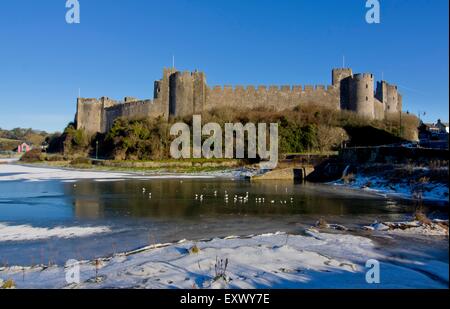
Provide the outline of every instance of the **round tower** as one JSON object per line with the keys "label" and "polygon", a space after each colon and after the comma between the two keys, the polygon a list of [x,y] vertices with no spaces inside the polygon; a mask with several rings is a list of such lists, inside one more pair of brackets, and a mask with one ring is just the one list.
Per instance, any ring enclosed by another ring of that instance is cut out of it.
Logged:
{"label": "round tower", "polygon": [[178,71],[170,76],[169,97],[169,115],[176,117],[182,117],[192,115],[194,111],[194,80],[192,74],[189,72],[180,72]]}
{"label": "round tower", "polygon": [[350,79],[349,96],[349,104],[348,109],[355,112],[359,115],[371,119],[375,119],[374,108],[374,78],[373,74],[367,73],[361,74],[356,74]]}
{"label": "round tower", "polygon": [[399,96],[398,89],[396,85],[393,85],[387,84],[386,105],[386,113],[397,113],[401,111],[401,107],[399,107]]}

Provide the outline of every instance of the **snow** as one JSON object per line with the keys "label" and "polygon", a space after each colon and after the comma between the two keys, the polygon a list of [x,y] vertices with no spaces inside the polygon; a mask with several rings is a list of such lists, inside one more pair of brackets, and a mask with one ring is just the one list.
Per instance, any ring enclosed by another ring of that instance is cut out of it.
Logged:
{"label": "snow", "polygon": [[125,179],[182,179],[203,178],[207,179],[214,178],[214,176],[208,175],[191,175],[183,174],[153,175],[150,176],[128,173],[93,171],[68,170],[64,169],[41,167],[37,167],[8,164],[0,164],[0,181],[45,181],[54,180],[69,181],[87,179],[94,179],[97,181],[117,181]]}
{"label": "snow", "polygon": [[0,158],[0,164],[11,163],[13,163],[19,160],[19,158]]}
{"label": "snow", "polygon": [[[353,181],[349,183],[345,183],[342,179],[331,183],[330,184],[337,186],[343,186],[368,192],[370,192],[384,196],[397,197],[407,199],[413,199],[414,197],[411,187],[407,182],[395,183],[391,183],[385,179],[375,176],[367,176],[357,175]],[[442,183],[429,183],[424,186],[422,198],[424,201],[449,202],[449,191],[448,184]]]}
{"label": "snow", "polygon": [[41,240],[55,237],[56,238],[65,238],[84,237],[96,234],[106,233],[111,231],[109,227],[104,226],[88,227],[61,227],[47,228],[35,227],[28,225],[17,225],[13,226],[1,223],[0,224],[0,242],[13,241]]}
{"label": "snow", "polygon": [[[306,230],[306,235],[289,235],[280,233],[241,238],[225,238],[199,242],[183,241],[177,243],[157,245],[95,261],[81,261],[77,264],[80,268],[80,283],[67,284],[64,266],[11,267],[0,269],[0,278],[4,280],[13,279],[18,288],[210,288],[403,288],[448,288],[442,273],[448,273],[448,264],[435,261],[427,263],[393,263],[377,249],[372,240],[368,238],[344,234],[332,234],[320,233],[314,229]],[[368,284],[365,279],[366,270],[365,264],[368,259],[378,259],[381,264],[381,284],[377,285]],[[218,260],[228,261],[228,266],[225,271],[216,274],[215,265]],[[192,253],[191,249],[195,244],[199,249],[199,253]],[[434,275],[443,280],[433,280]],[[428,277],[425,273],[433,274]]]}
{"label": "snow", "polygon": [[84,170],[67,169],[46,167],[39,167],[27,165],[11,164],[0,164],[0,181],[25,181],[32,182],[58,180],[64,182],[76,182],[77,180],[92,179],[97,182],[115,182],[130,179],[148,180],[149,179],[203,179],[224,178],[241,179],[253,175],[256,171],[245,169],[234,169],[219,171],[192,173],[159,173],[155,172],[150,175],[139,173],[114,172],[106,171]]}

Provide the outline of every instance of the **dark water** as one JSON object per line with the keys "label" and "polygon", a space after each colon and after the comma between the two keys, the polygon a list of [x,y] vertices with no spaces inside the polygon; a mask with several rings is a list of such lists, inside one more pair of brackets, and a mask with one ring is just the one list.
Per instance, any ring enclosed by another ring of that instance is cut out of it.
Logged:
{"label": "dark water", "polygon": [[[262,182],[252,183],[247,181],[223,179],[173,180],[131,180],[111,182],[81,181],[71,183],[55,181],[43,182],[0,182],[0,223],[11,225],[27,224],[34,227],[109,226],[113,231],[109,233],[70,239],[54,239],[0,242],[0,265],[63,263],[69,258],[90,259],[128,250],[151,244],[168,242],[184,239],[192,240],[233,235],[245,235],[279,231],[298,233],[303,228],[314,224],[321,216],[330,222],[344,224],[350,227],[371,223],[375,220],[394,220],[403,219],[414,211],[416,205],[325,185],[299,184],[276,182]],[[248,192],[248,203],[234,202],[234,195],[245,196]],[[438,208],[431,207],[427,210],[439,213]],[[265,203],[255,201],[255,198],[265,198]],[[224,199],[228,192],[228,204]],[[201,202],[200,195],[204,196]]]}

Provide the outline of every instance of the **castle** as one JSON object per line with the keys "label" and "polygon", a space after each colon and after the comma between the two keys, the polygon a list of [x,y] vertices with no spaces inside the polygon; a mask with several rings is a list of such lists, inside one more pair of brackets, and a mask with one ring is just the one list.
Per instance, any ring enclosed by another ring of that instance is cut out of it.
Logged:
{"label": "castle", "polygon": [[167,120],[171,117],[182,117],[196,114],[216,108],[231,107],[242,109],[253,109],[263,107],[277,111],[281,111],[308,104],[325,107],[336,110],[346,110],[354,112],[369,119],[383,119],[388,114],[400,113],[402,109],[402,97],[396,86],[383,81],[378,82],[374,92],[374,75],[369,73],[354,74],[350,68],[332,69],[332,84],[326,87],[322,85],[312,86],[253,86],[225,86],[207,87],[206,78],[204,72],[181,72],[174,69],[164,69],[162,79],[154,82],[154,94],[153,99],[142,100],[130,97],[125,97],[123,103],[104,97],[99,99],[77,98],[77,110],[75,122],[78,129],[83,129],[90,134],[107,132],[112,126],[115,120],[120,117],[131,119],[151,117],[162,117]]}

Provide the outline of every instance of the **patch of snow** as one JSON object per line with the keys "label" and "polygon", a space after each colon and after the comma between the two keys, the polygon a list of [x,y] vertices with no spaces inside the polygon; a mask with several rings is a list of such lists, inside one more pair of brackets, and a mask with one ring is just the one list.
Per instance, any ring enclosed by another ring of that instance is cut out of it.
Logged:
{"label": "patch of snow", "polygon": [[385,222],[381,223],[377,222],[373,223],[372,225],[363,227],[363,229],[373,231],[381,231],[386,232],[389,234],[416,235],[443,236],[449,236],[448,220],[434,220],[427,224],[416,221],[394,222]]}
{"label": "patch of snow", "polygon": [[[81,283],[68,285],[65,280],[65,268],[61,266],[49,267],[40,266],[28,268],[14,267],[0,269],[0,278],[10,278],[17,282],[18,288],[182,288],[190,289],[203,288],[355,288],[446,288],[445,284],[405,265],[393,264],[386,261],[386,257],[376,250],[374,243],[368,238],[350,235],[318,233],[315,229],[309,229],[306,236],[282,234],[283,233],[261,235],[248,238],[240,238],[214,239],[210,241],[177,243],[151,246],[143,249],[121,254],[95,261],[79,262]],[[369,259],[378,259],[382,264],[382,283],[378,285],[369,285],[365,279],[365,262]],[[433,263],[426,271],[433,273],[448,272],[448,263]],[[216,259],[228,261],[227,268],[218,274],[215,270]],[[195,253],[189,251],[195,244],[200,250]],[[428,265],[415,265],[413,267],[426,268]]]}
{"label": "patch of snow", "polygon": [[0,181],[27,181],[34,182],[43,181],[58,180],[67,182],[76,180],[89,179],[94,179],[97,181],[117,181],[125,179],[140,179],[144,180],[151,179],[210,179],[215,177],[214,175],[178,174],[156,175],[151,175],[147,176],[143,175],[128,173],[108,172],[85,170],[70,170],[54,168],[40,167],[35,167],[20,165],[0,164]]}
{"label": "patch of snow", "polygon": [[11,163],[16,162],[20,159],[18,158],[0,158],[0,164],[7,163]]}
{"label": "patch of snow", "polygon": [[[357,175],[352,182],[346,183],[342,180],[329,183],[333,185],[341,186],[373,193],[386,197],[397,197],[407,199],[414,199],[414,193],[410,185],[406,182],[394,183],[390,183],[385,179],[375,176],[367,176]],[[424,185],[424,189],[422,195],[422,199],[425,201],[449,202],[449,189],[448,184],[442,183],[429,183]]]}
{"label": "patch of snow", "polygon": [[89,227],[61,227],[47,228],[35,227],[28,225],[17,225],[13,226],[1,223],[0,224],[0,242],[13,241],[41,240],[55,237],[58,238],[68,238],[85,237],[90,235],[111,232],[110,228],[105,226]]}

